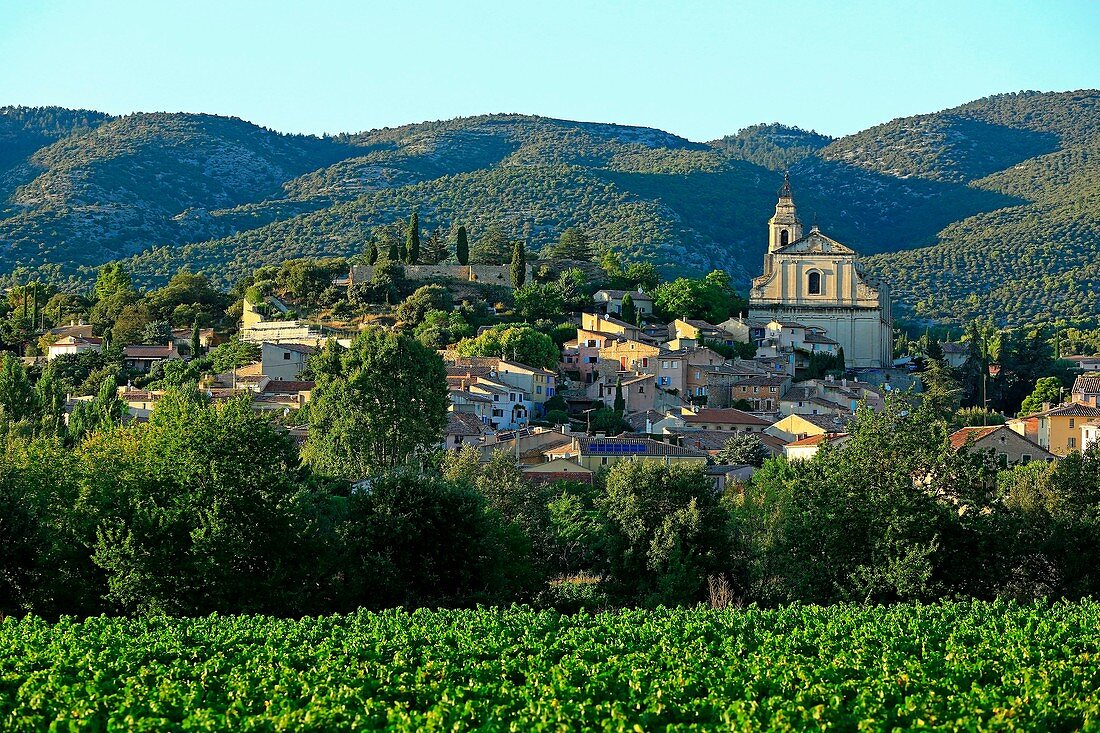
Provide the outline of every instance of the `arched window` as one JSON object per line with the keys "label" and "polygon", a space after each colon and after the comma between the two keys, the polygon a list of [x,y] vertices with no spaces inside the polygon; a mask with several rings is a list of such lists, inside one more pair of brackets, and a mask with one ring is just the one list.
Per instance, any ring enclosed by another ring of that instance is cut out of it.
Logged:
{"label": "arched window", "polygon": [[810,272],[808,278],[808,294],[821,294],[821,274],[817,272]]}
{"label": "arched window", "polygon": [[780,242],[781,246],[786,246],[789,242],[789,233],[787,229],[782,229],[780,235]]}

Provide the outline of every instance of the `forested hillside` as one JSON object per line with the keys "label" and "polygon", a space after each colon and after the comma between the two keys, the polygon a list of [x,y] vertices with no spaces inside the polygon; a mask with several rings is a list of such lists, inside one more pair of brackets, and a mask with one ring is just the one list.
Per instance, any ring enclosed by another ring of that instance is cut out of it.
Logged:
{"label": "forested hillside", "polygon": [[568,226],[583,226],[598,244],[615,248],[631,259],[650,259],[667,272],[726,268],[742,287],[758,271],[780,171],[789,168],[802,218],[869,256],[868,267],[891,280],[903,311],[940,321],[987,314],[1009,323],[1046,315],[1093,317],[1099,310],[1100,250],[1100,92],[1002,94],[942,112],[896,120],[838,140],[779,124],[757,125],[711,143],[697,143],[654,129],[513,115],[489,115],[322,138],[282,135],[237,119],[191,114],[138,114],[116,118],[94,112],[20,108],[0,108],[0,275],[24,267],[44,269],[50,279],[88,279],[91,266],[122,257],[140,281],[162,282],[183,267],[205,271],[224,286],[261,264],[307,255],[352,255],[362,252],[373,227],[406,218],[416,208],[425,232],[466,224],[474,240],[493,224],[538,251]]}

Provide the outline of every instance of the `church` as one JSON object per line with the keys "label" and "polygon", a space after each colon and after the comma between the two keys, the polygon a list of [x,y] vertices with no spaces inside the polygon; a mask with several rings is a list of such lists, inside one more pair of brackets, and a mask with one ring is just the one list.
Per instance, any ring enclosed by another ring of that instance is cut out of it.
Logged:
{"label": "church", "polygon": [[750,292],[750,320],[790,322],[820,329],[843,348],[846,366],[858,368],[884,367],[893,364],[893,324],[888,284],[870,278],[863,273],[855,251],[821,233],[815,223],[805,235],[793,201],[789,177],[785,174],[774,216],[769,221],[769,240],[763,275],[754,279]]}

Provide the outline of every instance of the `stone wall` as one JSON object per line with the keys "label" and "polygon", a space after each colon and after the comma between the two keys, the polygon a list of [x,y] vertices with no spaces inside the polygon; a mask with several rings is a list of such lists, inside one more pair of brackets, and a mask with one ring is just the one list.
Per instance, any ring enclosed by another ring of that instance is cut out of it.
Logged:
{"label": "stone wall", "polygon": [[[478,264],[466,265],[448,264],[438,265],[404,265],[407,279],[418,281],[445,279],[475,282],[491,285],[499,285],[511,288],[511,266]],[[370,281],[373,268],[368,265],[357,265],[352,267],[349,276],[352,283]],[[526,281],[530,282],[532,278],[532,267],[528,264]]]}

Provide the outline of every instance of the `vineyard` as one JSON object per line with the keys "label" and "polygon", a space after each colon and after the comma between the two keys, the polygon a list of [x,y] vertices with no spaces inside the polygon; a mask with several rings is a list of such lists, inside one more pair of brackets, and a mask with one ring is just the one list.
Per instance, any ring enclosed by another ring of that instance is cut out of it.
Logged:
{"label": "vineyard", "polygon": [[519,608],[506,610],[386,612],[288,620],[261,617],[234,617],[60,620],[6,618],[0,625],[0,729],[7,731],[74,730],[517,730],[873,730],[923,728],[945,730],[1095,730],[1100,724],[1100,602],[1052,604],[948,603],[934,605],[791,607],[775,610],[663,610],[568,616]]}

